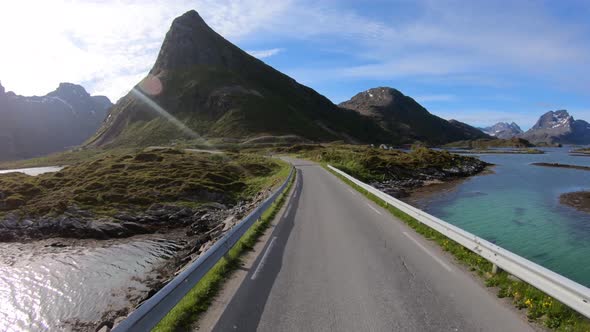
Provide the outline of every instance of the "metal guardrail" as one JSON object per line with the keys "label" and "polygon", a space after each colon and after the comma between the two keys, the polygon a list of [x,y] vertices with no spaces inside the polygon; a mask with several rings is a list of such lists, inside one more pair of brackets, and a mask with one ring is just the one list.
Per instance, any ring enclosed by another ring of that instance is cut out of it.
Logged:
{"label": "metal guardrail", "polygon": [[330,169],[396,208],[409,215],[425,225],[437,231],[479,255],[502,269],[553,297],[586,317],[590,318],[590,289],[565,277],[474,235],[386,194],[332,166],[328,165]]}
{"label": "metal guardrail", "polygon": [[281,186],[268,198],[258,207],[242,220],[220,239],[208,250],[193,263],[185,269],[159,291],[140,306],[118,325],[114,327],[112,331],[116,332],[137,331],[149,331],[159,323],[166,315],[207,273],[220,259],[226,255],[229,251],[245,233],[263,214],[287,187],[295,173],[292,166],[289,176]]}

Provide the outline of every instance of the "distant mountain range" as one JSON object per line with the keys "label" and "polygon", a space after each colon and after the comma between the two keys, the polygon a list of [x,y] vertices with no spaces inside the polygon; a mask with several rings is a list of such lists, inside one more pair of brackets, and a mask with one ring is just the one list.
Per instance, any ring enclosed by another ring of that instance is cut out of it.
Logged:
{"label": "distant mountain range", "polygon": [[[250,139],[261,136],[295,135],[308,140],[399,144],[419,141],[434,144],[487,136],[474,128],[457,122],[449,122],[431,114],[414,100],[391,88],[376,88],[358,94],[349,101],[337,106],[312,89],[300,84],[238,48],[213,31],[195,11],[190,11],[174,20],[166,36],[156,62],[148,76],[114,106],[108,118],[90,142],[90,146],[165,144],[175,139],[199,136]],[[187,127],[179,131],[178,122]]]}
{"label": "distant mountain range", "polygon": [[492,126],[483,128],[480,128],[483,132],[491,136],[496,137],[502,139],[509,139],[517,136],[523,133],[523,130],[514,122],[510,123],[506,122],[499,122]]}
{"label": "distant mountain range", "polygon": [[516,137],[525,139],[534,144],[540,145],[547,144],[551,145],[560,144],[579,144],[583,145],[590,144],[590,124],[583,120],[576,120],[565,110],[558,110],[556,111],[550,111],[542,115],[533,127],[525,132],[515,123],[500,122],[490,127],[479,128],[484,132],[492,136],[503,139],[508,139]]}
{"label": "distant mountain range", "polygon": [[590,124],[583,120],[576,120],[565,110],[560,110],[556,111],[551,111],[543,114],[532,128],[519,136],[536,144],[542,143],[553,144],[590,144]]}
{"label": "distant mountain range", "polygon": [[87,139],[95,132],[102,122],[112,104],[106,96],[90,96],[83,87],[69,83],[61,83],[57,89],[42,97],[34,96],[30,97],[20,96],[12,92],[6,92],[4,87],[0,84],[0,160],[8,160],[28,158],[64,150],[70,147],[82,144]]}
{"label": "distant mountain range", "polygon": [[499,138],[523,138],[535,143],[590,144],[590,124],[581,120],[575,120],[565,111],[548,112],[525,134],[516,123],[499,123],[493,126],[479,129],[455,120],[445,120],[430,113],[412,98],[393,88],[379,87],[358,93],[349,100],[337,105],[318,93],[243,51],[212,30],[195,11],[190,11],[174,20],[165,38],[156,61],[148,76],[113,106],[106,96],[90,96],[81,86],[62,82],[57,90],[42,97],[24,97],[8,92],[0,85],[0,160],[32,157],[57,151],[86,142],[87,147],[110,146],[141,146],[167,144],[174,140],[201,137],[270,142],[288,137],[290,141],[299,141],[404,144],[420,142],[432,145],[442,145],[450,142]]}
{"label": "distant mountain range", "polygon": [[479,130],[464,123],[454,120],[447,121],[430,113],[412,98],[405,95],[396,89],[385,87],[378,87],[357,94],[349,100],[338,105],[342,108],[353,110],[361,114],[372,118],[393,137],[395,142],[413,142],[418,141],[433,144],[441,144],[459,140],[483,138],[489,137]]}

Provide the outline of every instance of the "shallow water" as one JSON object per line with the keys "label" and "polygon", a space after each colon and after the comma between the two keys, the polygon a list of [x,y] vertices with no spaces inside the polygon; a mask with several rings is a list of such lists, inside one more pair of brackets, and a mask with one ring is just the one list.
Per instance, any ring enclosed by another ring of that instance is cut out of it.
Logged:
{"label": "shallow water", "polygon": [[502,247],[580,283],[590,287],[590,215],[559,204],[559,194],[581,190],[590,190],[590,171],[534,166],[531,162],[549,162],[590,166],[590,157],[570,156],[567,152],[568,148],[543,149],[548,153],[541,155],[520,155],[498,154],[478,155],[482,160],[495,164],[492,174],[477,176],[462,182],[452,190],[429,195],[417,201],[420,208],[448,222],[497,244]]}
{"label": "shallow water", "polygon": [[18,172],[33,176],[36,176],[41,174],[53,172],[57,172],[64,168],[65,167],[59,166],[50,166],[48,167],[42,167],[26,168],[16,169],[4,170],[0,170],[0,174],[2,174]]}
{"label": "shallow water", "polygon": [[142,281],[153,268],[173,256],[178,247],[175,242],[151,235],[122,240],[97,241],[91,240],[75,240],[73,244],[63,248],[48,246],[60,239],[39,241],[34,243],[0,243],[0,331],[36,331],[49,330],[54,331],[69,330],[73,319],[90,322],[100,320],[103,312],[111,310],[119,310],[129,306],[128,291],[133,296],[141,296],[147,294],[148,289]]}

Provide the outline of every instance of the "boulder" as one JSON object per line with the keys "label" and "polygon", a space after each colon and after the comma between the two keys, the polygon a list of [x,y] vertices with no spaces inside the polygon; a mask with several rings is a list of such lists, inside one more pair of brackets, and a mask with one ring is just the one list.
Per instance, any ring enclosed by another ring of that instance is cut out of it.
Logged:
{"label": "boulder", "polygon": [[123,237],[131,235],[130,234],[129,230],[121,225],[121,224],[110,222],[98,222],[94,224],[98,227],[98,229],[101,231],[105,234],[110,237],[117,237],[115,238]]}

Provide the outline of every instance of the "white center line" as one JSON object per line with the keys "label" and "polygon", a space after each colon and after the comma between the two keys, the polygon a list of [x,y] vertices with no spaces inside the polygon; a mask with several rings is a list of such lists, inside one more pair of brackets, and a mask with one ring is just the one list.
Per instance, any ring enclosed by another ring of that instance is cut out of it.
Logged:
{"label": "white center line", "polygon": [[284,215],[284,217],[287,217],[289,214],[291,210],[292,205],[293,204],[289,203],[289,206],[288,206],[286,211]]}
{"label": "white center line", "polygon": [[257,268],[253,274],[251,278],[251,280],[255,280],[256,279],[266,263],[266,261],[271,250],[274,245],[275,241],[278,237],[274,236],[271,241],[260,262]]}
{"label": "white center line", "polygon": [[368,206],[373,210],[380,215],[382,215],[382,213],[377,209],[370,204],[368,202],[367,205]]}
{"label": "white center line", "polygon": [[440,259],[437,257],[432,253],[417,240],[408,234],[407,232],[403,232],[403,234],[411,240],[417,245],[430,256],[447,270],[450,272],[454,271],[452,269],[452,268],[445,263]]}

